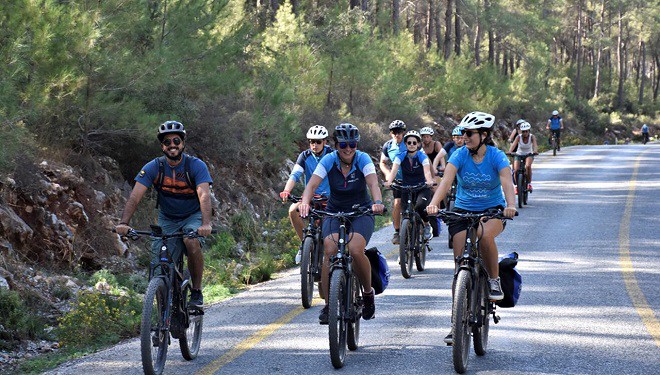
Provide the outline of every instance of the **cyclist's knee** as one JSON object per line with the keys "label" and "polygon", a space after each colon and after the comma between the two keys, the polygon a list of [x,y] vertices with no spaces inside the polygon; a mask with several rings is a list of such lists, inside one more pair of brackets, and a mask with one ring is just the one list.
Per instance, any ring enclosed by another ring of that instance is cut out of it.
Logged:
{"label": "cyclist's knee", "polygon": [[289,208],[289,215],[290,217],[294,217],[294,215],[298,215],[299,217],[299,213],[297,211],[298,206],[299,208],[300,202],[296,202],[298,203],[293,203]]}

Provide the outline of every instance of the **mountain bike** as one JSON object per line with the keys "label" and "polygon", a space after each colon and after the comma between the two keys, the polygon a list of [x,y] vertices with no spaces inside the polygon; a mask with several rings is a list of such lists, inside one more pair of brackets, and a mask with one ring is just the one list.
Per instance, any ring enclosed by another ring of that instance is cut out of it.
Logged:
{"label": "mountain bike", "polygon": [[557,133],[556,131],[551,130],[551,133],[550,144],[553,151],[553,156],[556,156],[559,146],[559,142],[558,138]]}
{"label": "mountain bike", "polygon": [[[444,206],[447,211],[454,211],[457,189],[457,179],[455,178],[448,193],[447,194],[444,201]],[[453,242],[452,235],[447,230],[448,234],[448,248],[453,248]],[[439,176],[443,178],[444,174],[442,171],[439,171]]]}
{"label": "mountain bike", "polygon": [[488,275],[485,269],[479,248],[479,238],[476,233],[482,219],[507,219],[500,210],[495,210],[477,213],[452,212],[441,209],[436,215],[448,224],[460,221],[468,221],[468,226],[465,245],[463,254],[455,259],[456,264],[452,292],[453,297],[452,308],[452,333],[453,337],[452,354],[455,371],[463,374],[467,369],[470,346],[470,335],[474,344],[474,351],[479,356],[486,355],[491,314],[495,325],[500,319],[496,312],[495,302],[489,299]]}
{"label": "mountain bike", "polygon": [[180,232],[165,234],[160,226],[151,225],[151,230],[147,231],[130,229],[126,237],[136,241],[143,236],[149,236],[153,240],[161,239],[162,243],[157,260],[152,261],[149,270],[149,283],[144,298],[140,330],[141,354],[143,369],[145,374],[161,374],[164,369],[169,345],[171,341],[170,336],[179,341],[179,345],[183,358],[191,361],[197,357],[201,342],[204,311],[198,308],[189,308],[188,303],[190,299],[192,288],[189,271],[184,269],[184,255],[180,255],[178,259],[172,259],[173,250],[178,245],[174,242],[179,242],[179,246],[184,246],[178,239],[199,237],[198,233],[192,232],[188,233]]}
{"label": "mountain bike", "polygon": [[528,198],[529,192],[527,188],[528,184],[528,179],[525,166],[526,160],[529,157],[534,156],[539,154],[537,153],[531,153],[524,155],[519,155],[511,153],[507,153],[507,155],[514,157],[518,156],[520,158],[519,163],[519,167],[514,173],[517,190],[518,207],[523,209],[523,206],[528,204]]}
{"label": "mountain bike", "polygon": [[[301,292],[302,306],[306,309],[312,306],[314,287],[314,282],[320,282],[324,252],[323,247],[323,240],[321,230],[321,217],[311,213],[307,227],[303,229],[303,235],[301,260],[300,264],[301,284]],[[312,202],[313,208],[322,209],[327,201],[327,197],[315,196]],[[288,200],[294,203],[301,202],[301,197],[289,195]]]}
{"label": "mountain bike", "polygon": [[344,366],[347,346],[350,351],[357,350],[359,342],[360,321],[364,304],[361,293],[362,285],[353,270],[352,261],[347,244],[352,240],[347,226],[352,218],[368,215],[373,215],[371,208],[357,206],[350,212],[340,212],[336,213],[310,208],[310,213],[322,217],[326,220],[339,220],[338,251],[330,260],[329,290],[328,303],[329,342],[331,362],[336,369]]}
{"label": "mountain bike", "polygon": [[414,207],[417,199],[417,193],[422,190],[428,187],[425,182],[414,185],[402,185],[400,181],[393,181],[391,188],[402,192],[402,196],[407,196],[407,202],[402,202],[405,206],[402,216],[399,234],[400,235],[399,254],[399,262],[402,275],[406,279],[411,277],[413,261],[414,260],[418,271],[424,271],[426,256],[429,249],[428,241],[424,235],[424,224],[421,217]]}

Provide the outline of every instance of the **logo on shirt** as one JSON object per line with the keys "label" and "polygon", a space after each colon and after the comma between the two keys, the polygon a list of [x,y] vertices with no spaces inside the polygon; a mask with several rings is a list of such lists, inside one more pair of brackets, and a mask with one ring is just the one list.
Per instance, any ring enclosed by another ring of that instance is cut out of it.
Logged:
{"label": "logo on shirt", "polygon": [[347,183],[351,183],[356,182],[359,180],[357,179],[355,171],[348,176]]}
{"label": "logo on shirt", "polygon": [[141,170],[140,174],[139,172],[139,177],[142,178],[145,176],[146,172],[145,170]]}

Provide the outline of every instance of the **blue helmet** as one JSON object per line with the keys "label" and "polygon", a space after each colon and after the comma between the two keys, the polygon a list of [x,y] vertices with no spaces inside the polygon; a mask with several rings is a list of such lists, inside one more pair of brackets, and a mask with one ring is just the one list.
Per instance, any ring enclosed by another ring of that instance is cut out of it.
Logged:
{"label": "blue helmet", "polygon": [[342,142],[352,142],[350,141],[359,142],[360,140],[360,136],[358,128],[352,124],[348,123],[343,123],[335,127],[334,136],[337,141]]}
{"label": "blue helmet", "polygon": [[456,126],[452,131],[452,136],[462,136],[463,132],[463,127],[461,126]]}

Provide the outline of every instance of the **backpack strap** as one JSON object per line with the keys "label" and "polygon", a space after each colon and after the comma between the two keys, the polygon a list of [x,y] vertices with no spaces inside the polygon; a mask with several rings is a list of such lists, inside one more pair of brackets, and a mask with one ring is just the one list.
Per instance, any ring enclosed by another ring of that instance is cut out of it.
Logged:
{"label": "backpack strap", "polygon": [[[163,184],[164,176],[164,163],[166,162],[165,157],[166,156],[162,156],[155,159],[156,160],[157,160],[159,166],[159,170],[156,181],[154,184],[154,188],[158,193],[161,189]],[[156,209],[160,208],[159,207],[160,199],[160,194],[157,194],[156,203]]]}
{"label": "backpack strap", "polygon": [[188,185],[190,186],[197,196],[196,186],[196,182],[193,174],[190,173],[190,161],[193,157],[189,155],[185,154],[184,168],[186,177]]}

